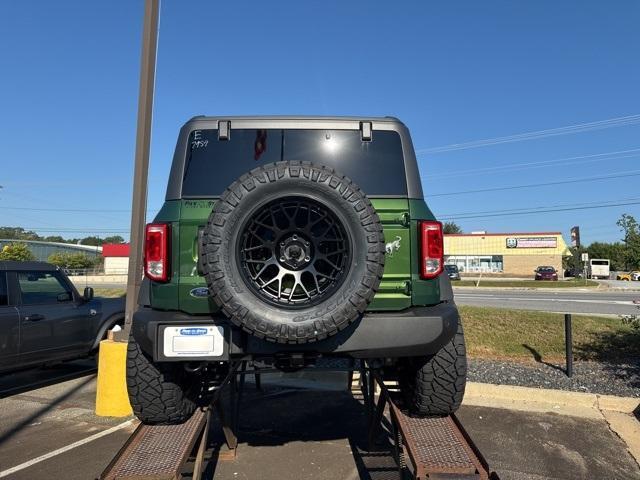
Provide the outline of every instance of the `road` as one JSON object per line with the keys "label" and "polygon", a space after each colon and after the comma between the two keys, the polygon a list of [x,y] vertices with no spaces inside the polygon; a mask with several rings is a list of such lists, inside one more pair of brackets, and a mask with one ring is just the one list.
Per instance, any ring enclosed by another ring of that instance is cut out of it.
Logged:
{"label": "road", "polygon": [[640,305],[634,304],[634,300],[640,302],[640,291],[630,292],[580,291],[569,291],[519,290],[497,289],[480,287],[475,289],[474,288],[454,288],[456,304],[467,305],[545,311],[567,313],[596,314],[611,314],[615,315],[632,314],[640,314]]}

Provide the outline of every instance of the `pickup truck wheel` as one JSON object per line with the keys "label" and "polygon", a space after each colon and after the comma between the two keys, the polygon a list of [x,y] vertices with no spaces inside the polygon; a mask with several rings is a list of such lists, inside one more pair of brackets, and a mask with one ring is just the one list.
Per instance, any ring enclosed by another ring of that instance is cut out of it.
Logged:
{"label": "pickup truck wheel", "polygon": [[126,369],[127,384],[129,397],[135,415],[145,424],[175,424],[184,422],[192,415],[196,407],[196,403],[190,397],[190,392],[188,388],[187,375],[184,371],[181,364],[153,364],[131,336],[128,345]]}
{"label": "pickup truck wheel", "polygon": [[451,340],[434,355],[429,357],[414,357],[401,362],[399,370],[399,382],[400,388],[413,412],[422,416],[446,416],[456,411],[462,403],[465,388],[467,367],[465,345],[462,324],[459,323],[457,332]]}
{"label": "pickup truck wheel", "polygon": [[350,179],[330,168],[308,162],[289,161],[270,164],[252,170],[230,185],[214,206],[202,237],[200,261],[212,298],[230,320],[252,335],[272,342],[296,344],[318,341],[335,334],[360,318],[377,291],[384,271],[385,242],[381,223],[369,199]]}

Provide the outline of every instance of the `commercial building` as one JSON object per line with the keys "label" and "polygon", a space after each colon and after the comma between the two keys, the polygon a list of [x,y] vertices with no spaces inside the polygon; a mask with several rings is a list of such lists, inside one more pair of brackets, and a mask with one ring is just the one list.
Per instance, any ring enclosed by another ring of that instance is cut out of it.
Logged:
{"label": "commercial building", "polygon": [[544,265],[553,266],[562,276],[563,272],[562,263],[563,258],[572,255],[560,232],[493,233],[479,232],[473,232],[469,234],[449,234],[444,236],[445,263],[456,265],[463,274],[487,274],[501,276],[532,277],[536,267]]}
{"label": "commercial building", "polygon": [[130,244],[104,244],[102,248],[102,255],[104,259],[104,273],[107,275],[122,275],[127,274],[128,268],[130,248]]}

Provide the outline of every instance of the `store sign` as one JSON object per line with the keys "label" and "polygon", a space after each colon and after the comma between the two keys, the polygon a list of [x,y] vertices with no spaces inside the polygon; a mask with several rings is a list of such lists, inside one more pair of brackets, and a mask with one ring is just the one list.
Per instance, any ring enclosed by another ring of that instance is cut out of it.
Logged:
{"label": "store sign", "polygon": [[574,247],[579,247],[581,246],[580,241],[580,231],[579,226],[575,226],[573,227],[572,227],[570,232],[571,238],[571,245]]}
{"label": "store sign", "polygon": [[507,237],[506,240],[506,248],[557,248],[557,237]]}

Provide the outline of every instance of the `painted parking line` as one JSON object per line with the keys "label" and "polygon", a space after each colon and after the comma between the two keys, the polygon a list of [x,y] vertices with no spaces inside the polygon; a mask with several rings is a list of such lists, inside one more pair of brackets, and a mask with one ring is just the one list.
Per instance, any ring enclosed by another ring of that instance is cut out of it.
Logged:
{"label": "painted parking line", "polygon": [[45,454],[37,457],[18,465],[0,472],[0,478],[6,477],[12,474],[46,460],[98,439],[105,436],[134,424],[136,421],[132,419],[124,422],[115,426],[78,441]]}

